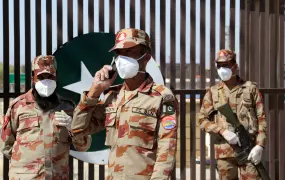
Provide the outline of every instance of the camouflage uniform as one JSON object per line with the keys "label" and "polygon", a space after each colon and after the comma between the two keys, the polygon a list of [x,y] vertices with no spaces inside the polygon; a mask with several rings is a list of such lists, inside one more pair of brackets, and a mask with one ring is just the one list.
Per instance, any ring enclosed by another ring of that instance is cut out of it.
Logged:
{"label": "camouflage uniform", "polygon": [[[227,122],[225,117],[216,110],[221,104],[222,95],[227,102],[228,102],[233,112],[236,113],[240,122],[250,134],[257,144],[265,148],[266,139],[267,125],[262,96],[255,84],[249,81],[245,82],[237,76],[238,82],[237,86],[230,90],[227,87],[223,82],[213,86],[209,89],[207,91],[204,97],[200,113],[199,120],[200,128],[209,133],[218,135],[216,139],[215,148],[215,157],[217,161],[219,171],[220,179],[238,179],[238,166],[236,161],[234,158],[236,154],[233,149],[221,135],[219,135],[219,132],[224,129],[234,132],[233,126]],[[252,163],[248,163],[245,165],[240,167],[240,176],[244,179],[258,179],[260,178],[255,168]],[[219,57],[217,62],[227,62],[224,57],[232,55],[232,51],[226,50],[219,51]]]}
{"label": "camouflage uniform", "polygon": [[[177,133],[177,102],[175,97],[170,90],[163,85],[159,85],[154,83],[151,77],[147,75],[148,76],[144,83],[137,89],[133,91],[129,91],[125,90],[125,84],[112,87],[105,92],[104,100],[101,101],[87,97],[87,93],[85,92],[82,99],[76,109],[74,115],[72,125],[72,130],[77,136],[96,133],[106,128],[106,139],[105,144],[111,148],[109,156],[109,170],[108,179],[142,180],[157,179],[168,179],[172,170],[175,160]],[[131,32],[140,32],[140,30],[123,30],[118,33],[117,38],[123,33],[131,36]],[[132,40],[137,38],[128,38]],[[126,41],[122,44],[128,44]]]}
{"label": "camouflage uniform", "polygon": [[[17,180],[19,179],[23,180],[38,179],[68,179],[69,175],[69,165],[68,161],[69,157],[69,152],[71,141],[76,149],[83,151],[89,148],[91,141],[90,137],[85,136],[79,141],[71,140],[68,130],[64,127],[54,125],[54,113],[57,111],[63,110],[67,113],[72,115],[75,106],[73,102],[59,97],[60,103],[55,109],[52,109],[47,112],[43,112],[35,101],[35,100],[31,90],[26,93],[14,99],[9,108],[1,123],[2,131],[0,145],[1,150],[5,156],[10,160],[9,175],[9,179]],[[48,73],[56,75],[56,63],[53,56],[40,56],[35,59],[33,63],[33,70],[36,75],[43,73]]]}

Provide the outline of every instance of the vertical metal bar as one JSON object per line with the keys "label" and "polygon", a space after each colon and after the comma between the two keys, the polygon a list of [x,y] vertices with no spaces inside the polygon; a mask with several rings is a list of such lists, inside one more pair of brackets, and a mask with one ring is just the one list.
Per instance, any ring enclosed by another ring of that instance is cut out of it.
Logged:
{"label": "vertical metal bar", "polygon": [[[166,19],[166,12],[165,14],[166,5],[165,1],[161,1],[160,4],[160,63],[161,71],[163,78],[166,78],[166,70],[165,53],[165,33],[166,23],[165,25]],[[141,23],[140,25],[142,25]],[[142,27],[141,28],[142,30]]]}
{"label": "vertical metal bar", "polygon": [[230,49],[235,50],[235,6],[236,0],[232,0],[231,2],[230,0]]}
{"label": "vertical metal bar", "polygon": [[[172,0],[171,2],[170,0],[170,17],[171,15],[170,24],[170,37],[172,42],[170,46],[171,53],[170,54],[170,70],[172,74],[172,76],[170,76],[170,89],[173,90],[176,88],[176,0]],[[172,172],[171,179],[171,180],[175,180],[176,178],[176,164],[175,164]],[[183,128],[182,125],[181,128]]]}
{"label": "vertical metal bar", "polygon": [[93,179],[94,180],[95,179],[94,172],[94,164],[89,163],[88,165],[89,179],[92,180]]}
{"label": "vertical metal bar", "polygon": [[279,70],[278,75],[279,73],[278,82],[278,88],[284,88],[284,38],[282,38],[284,34],[284,13],[281,12],[284,12],[284,0],[278,0],[280,1],[279,6],[279,25],[279,43],[278,47],[279,46],[278,50],[279,50],[278,66]]}
{"label": "vertical metal bar", "polygon": [[125,28],[125,0],[120,0],[120,28],[123,29]]}
{"label": "vertical metal bar", "polygon": [[[91,32],[94,32],[94,0],[88,0],[88,14],[89,24],[88,22],[89,26],[89,30],[87,31]],[[111,18],[111,14],[110,12],[110,16]]]}
{"label": "vertical metal bar", "polygon": [[74,167],[73,163],[74,159],[73,157],[69,155],[69,180],[74,180],[73,176],[75,175],[73,175],[74,171]]}
{"label": "vertical metal bar", "polygon": [[195,89],[196,87],[196,52],[196,2],[195,0],[191,0],[190,20],[191,28],[190,32],[191,36],[190,56],[191,76],[190,75],[191,86],[190,84],[191,89]]}
{"label": "vertical metal bar", "polygon": [[258,27],[258,23],[256,14],[255,9],[255,5],[254,3],[250,3],[249,22],[249,61],[248,59],[249,67],[249,80],[256,82],[257,80],[256,76],[256,72],[251,70],[254,68],[258,69],[258,64],[259,66],[258,59],[256,58],[256,54],[258,43],[258,35],[256,27]]}
{"label": "vertical metal bar", "polygon": [[[195,107],[195,94],[193,93],[191,94],[190,95],[190,165],[191,169],[190,174],[190,179],[195,180],[196,178],[196,115],[195,117],[196,112]],[[191,30],[191,35],[190,56],[190,64],[191,72],[190,81],[191,81],[190,85],[191,89],[196,89],[196,38],[196,2],[195,0],[191,0],[190,20]]]}
{"label": "vertical metal bar", "polygon": [[78,0],[78,14],[77,12],[78,18],[78,27],[77,25],[78,29],[78,36],[83,34],[83,0]]}
{"label": "vertical metal bar", "polygon": [[78,160],[78,180],[83,180],[84,178],[84,173],[83,175],[84,169],[84,162],[80,160]]}
{"label": "vertical metal bar", "polygon": [[47,12],[46,18],[47,22],[46,31],[46,40],[47,40],[46,42],[47,54],[50,55],[52,54],[52,1],[48,0],[46,2],[46,14]]}
{"label": "vertical metal bar", "polygon": [[20,32],[19,15],[19,0],[14,0],[14,36],[14,75],[15,81],[14,79],[15,94],[20,93]]}
{"label": "vertical metal bar", "polygon": [[41,1],[35,1],[36,5],[36,56],[37,56],[41,55],[42,51],[41,52],[42,48],[42,39],[41,35],[42,31],[41,22]]}
{"label": "vertical metal bar", "polygon": [[[254,42],[254,61],[256,64],[251,66],[251,69],[255,69],[253,68],[260,69],[261,64],[260,63],[260,55],[259,50],[260,40],[259,38],[260,34],[259,34],[260,32],[258,28],[259,28],[259,24],[260,24],[259,20],[260,12],[260,1],[255,1],[255,12],[253,12],[254,17],[253,19],[255,27],[254,26],[255,32],[251,31],[253,33],[254,41],[251,42]],[[254,80],[252,81],[258,82],[259,85],[259,76],[258,72],[254,71],[253,70],[254,74]],[[252,59],[251,60],[252,62]]]}
{"label": "vertical metal bar", "polygon": [[275,169],[276,171],[275,164],[275,156],[276,142],[275,144],[276,135],[275,130],[276,132],[275,124],[276,122],[272,121],[276,119],[276,113],[275,109],[277,108],[276,105],[276,96],[274,95],[269,95],[269,104],[270,102],[269,113],[270,118],[269,125],[269,145],[269,175],[271,179],[275,179]]}
{"label": "vertical metal bar", "polygon": [[224,49],[225,47],[225,0],[220,0],[220,49]]}
{"label": "vertical metal bar", "polygon": [[245,47],[244,45],[245,49],[245,68],[244,66],[245,70],[245,79],[249,79],[249,5],[250,1],[246,1],[245,6]]}
{"label": "vertical metal bar", "polygon": [[[10,60],[9,51],[9,25],[8,27],[9,21],[9,1],[3,1],[3,45],[3,77],[3,83],[4,107],[4,112],[5,114],[8,109],[9,105],[9,58]],[[9,164],[9,160],[4,157],[4,161],[3,174],[4,179],[8,179]]]}
{"label": "vertical metal bar", "polygon": [[[145,1],[147,0],[140,0],[140,28],[141,30],[145,30],[145,10],[146,2]],[[165,4],[165,1],[164,3],[160,2],[161,4]],[[165,16],[164,17],[165,19]]]}
{"label": "vertical metal bar", "polygon": [[[269,21],[269,1],[265,0],[265,28],[264,26],[265,31],[265,35],[264,37],[265,41],[264,45],[265,51],[265,60],[264,64],[265,68],[263,72],[265,72],[269,70],[268,68],[270,67],[269,64],[270,64],[269,51],[269,24],[270,26]],[[270,83],[269,76],[270,75],[265,76],[265,87],[270,87]]]}
{"label": "vertical metal bar", "polygon": [[[152,49],[152,56],[155,60],[156,59],[155,56],[156,52],[155,54],[155,38],[156,40],[155,35],[155,19],[156,5],[155,1],[150,1],[150,18],[151,16],[150,21],[150,37]],[[133,14],[134,17],[132,18],[135,18],[135,14]],[[136,1],[131,1],[134,2]],[[134,22],[135,24],[135,21]]]}
{"label": "vertical metal bar", "polygon": [[240,65],[239,63],[240,69],[240,76],[243,78],[247,77],[246,76],[246,71],[245,67],[246,59],[245,51],[245,47],[246,41],[245,43],[246,30],[245,23],[246,15],[245,4],[247,0],[240,0],[240,27],[241,25],[240,32],[240,36],[239,34],[240,42]]}
{"label": "vertical metal bar", "polygon": [[266,66],[264,65],[266,60],[265,61],[266,57],[265,55],[266,47],[265,41],[266,37],[266,28],[267,26],[265,24],[265,0],[261,0],[259,6],[260,4],[259,8],[260,12],[259,17],[259,32],[258,30],[259,38],[258,36],[259,42],[259,64],[260,62],[259,71],[259,78],[258,83],[260,88],[264,88],[265,86],[265,74],[264,74]]}
{"label": "vertical metal bar", "polygon": [[[206,2],[205,0],[201,0],[200,3],[200,15],[201,19],[200,30],[200,40],[201,44],[200,49],[200,57],[201,55],[200,64],[200,88],[203,89],[205,88],[206,82],[205,60],[205,55],[206,51],[205,47],[206,43],[206,31],[205,33],[206,23],[205,13],[206,7]],[[206,160],[206,156],[205,149],[206,151],[205,144],[205,132],[201,130],[200,131],[200,178],[201,180],[205,180],[206,178],[206,163],[205,165]]]}
{"label": "vertical metal bar", "polygon": [[[278,155],[279,162],[279,166],[278,170],[279,172],[279,176],[278,174],[279,179],[285,179],[285,170],[284,172],[285,166],[285,153],[284,155],[285,149],[285,145],[284,140],[285,134],[284,127],[285,129],[284,116],[284,94],[279,94],[278,99],[278,122],[279,120],[278,127],[278,140],[277,144],[279,144]],[[278,16],[279,20],[279,49],[279,59],[278,57],[279,70],[278,75],[279,73],[278,82],[278,88],[284,88],[284,37],[284,8],[284,0],[280,0],[279,3],[279,12]]]}
{"label": "vertical metal bar", "polygon": [[110,7],[110,33],[116,33],[115,30],[115,13],[114,15],[115,9],[114,11],[115,7],[115,0],[110,0],[109,9]]}
{"label": "vertical metal bar", "polygon": [[180,57],[180,87],[181,89],[185,89],[186,87],[186,55],[186,45],[185,41],[186,35],[186,0],[181,0],[180,5],[180,34],[180,52],[181,50]]}
{"label": "vertical metal bar", "polygon": [[[130,26],[131,28],[135,28],[135,3],[136,1],[131,0],[130,3]],[[150,2],[154,2],[156,1],[152,1]],[[156,16],[152,16],[150,17],[154,17]],[[152,8],[151,6],[150,8]]]}
{"label": "vertical metal bar", "polygon": [[171,51],[170,60],[170,71],[172,75],[170,77],[170,89],[174,90],[176,87],[176,62],[175,53],[176,45],[175,41],[176,21],[175,9],[176,5],[176,1],[172,1],[173,3],[170,2],[171,12],[170,11],[171,16],[170,23],[171,23],[170,27],[171,39],[171,43],[170,47]]}
{"label": "vertical metal bar", "polygon": [[105,166],[103,165],[99,165],[99,180],[104,180],[105,178]]}
{"label": "vertical metal bar", "polygon": [[196,178],[196,105],[195,98],[196,94],[195,93],[191,93],[190,96],[190,165],[191,169],[190,174],[190,178],[191,180],[195,180]]}
{"label": "vertical metal bar", "polygon": [[215,64],[215,53],[216,55],[215,48],[215,40],[216,42],[215,33],[217,31],[215,31],[216,11],[216,0],[212,0],[211,2],[210,0],[210,75],[210,84],[213,85],[215,84],[216,71]]}
{"label": "vertical metal bar", "polygon": [[104,32],[104,15],[105,17],[104,12],[104,0],[99,0],[99,32]]}
{"label": "vertical metal bar", "polygon": [[[285,127],[284,114],[285,116],[284,109],[284,94],[279,94],[278,99],[278,119],[279,123],[278,130],[278,141],[279,147],[278,151],[279,167],[279,179],[285,179],[285,170],[284,172],[285,166],[285,145],[284,141],[285,133],[284,129]],[[284,51],[282,50],[280,51],[284,53]],[[279,15],[282,16],[284,15]],[[282,27],[284,27],[283,25]],[[283,72],[282,74],[284,74]]]}
{"label": "vertical metal bar", "polygon": [[30,13],[30,1],[25,1],[25,92],[27,92],[31,87],[31,48],[31,30]]}
{"label": "vertical metal bar", "polygon": [[[211,17],[210,18],[210,24],[211,22],[210,28],[211,32],[210,33],[210,54],[211,52],[210,61],[211,74],[210,81],[210,85],[214,85],[215,83],[216,74],[215,61],[215,54],[216,56],[215,47],[215,40],[216,42],[215,33],[216,11],[216,0],[212,0],[210,3],[210,8],[211,14],[210,12]],[[211,135],[210,137],[210,178],[211,180],[215,180],[216,174],[216,165],[214,149],[214,143],[213,138]]]}
{"label": "vertical metal bar", "polygon": [[[285,124],[283,119],[284,115],[284,94],[279,94],[278,99],[278,122],[279,120],[278,127],[278,140],[277,144],[279,144],[278,155],[279,162],[279,166],[278,170],[279,172],[279,176],[278,174],[279,179],[285,179],[285,170],[284,172],[285,166],[285,153],[284,155],[285,149],[285,142],[284,144],[285,131],[284,133]],[[279,68],[278,87],[283,89],[284,85],[284,35],[284,0],[280,0],[279,3],[279,12],[278,16],[279,20],[279,49],[279,56],[278,60]]]}
{"label": "vertical metal bar", "polygon": [[62,45],[63,41],[63,37],[62,22],[62,0],[57,0],[57,45],[58,47]]}
{"label": "vertical metal bar", "polygon": [[[200,179],[202,180],[206,180],[206,150],[205,143],[206,145],[205,136],[205,131],[200,129]],[[203,98],[205,94],[203,93],[204,94],[200,94],[200,107],[201,107],[203,100]]]}
{"label": "vertical metal bar", "polygon": [[186,102],[185,100],[186,98],[184,93],[183,93],[181,94],[180,95],[180,109],[181,113],[180,114],[180,179],[182,180],[186,180],[186,144]]}
{"label": "vertical metal bar", "polygon": [[73,38],[73,1],[70,0],[66,2],[68,2],[68,41],[72,40]]}
{"label": "vertical metal bar", "polygon": [[200,57],[201,55],[200,64],[200,88],[205,88],[206,73],[205,68],[205,57],[206,49],[205,51],[206,39],[205,33],[206,23],[205,14],[206,4],[205,0],[201,0],[200,3],[201,8],[200,13],[201,20],[200,29]]}

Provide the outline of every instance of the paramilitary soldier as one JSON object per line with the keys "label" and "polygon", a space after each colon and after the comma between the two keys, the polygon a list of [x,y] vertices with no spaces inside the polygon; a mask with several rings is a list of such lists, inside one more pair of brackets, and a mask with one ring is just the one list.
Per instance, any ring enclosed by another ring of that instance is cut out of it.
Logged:
{"label": "paramilitary soldier", "polygon": [[0,148],[4,155],[10,160],[9,175],[9,179],[15,180],[48,179],[54,179],[67,180],[69,177],[69,165],[68,163],[70,145],[72,141],[74,146],[78,151],[85,151],[90,147],[91,141],[91,136],[83,136],[82,139],[71,139],[69,131],[71,127],[72,118],[71,116],[76,105],[71,101],[64,99],[56,93],[56,89],[57,85],[56,80],[56,61],[54,56],[47,56],[39,56],[35,58],[32,64],[32,80],[33,86],[31,90],[13,100],[6,114],[1,122],[2,131],[1,134]]}
{"label": "paramilitary soldier", "polygon": [[[249,180],[250,179],[260,179],[259,173],[253,164],[257,165],[261,161],[262,153],[266,143],[267,123],[265,115],[262,96],[255,83],[248,81],[244,81],[236,74],[238,66],[236,62],[236,55],[233,51],[226,49],[218,51],[218,55],[216,62],[218,74],[222,81],[208,89],[205,95],[200,112],[199,121],[200,127],[207,132],[217,135],[215,146],[215,157],[217,161],[220,180],[238,179],[238,168],[240,171],[240,178]],[[249,152],[248,161],[242,165],[237,163],[237,153],[234,148],[241,146],[241,141],[235,130],[233,124],[229,123],[226,117],[218,110],[225,101],[229,105],[231,113],[236,114],[237,123],[241,124],[249,135],[253,143],[253,148]]]}
{"label": "paramilitary soldier", "polygon": [[[114,80],[116,75],[109,77],[109,73],[113,68],[107,65],[95,74],[94,80],[89,92],[85,92],[81,101],[77,107],[74,114],[72,126],[73,133],[78,136],[80,134],[84,135],[94,133],[106,128],[106,139],[105,144],[111,147],[109,158],[109,170],[108,179],[144,180],[155,179],[168,179],[172,170],[175,160],[177,133],[177,104],[176,99],[172,92],[163,85],[154,83],[149,74],[145,72],[146,65],[151,57],[150,40],[146,32],[136,29],[131,28],[120,30],[116,35],[115,46],[109,51],[114,51],[117,55],[115,62],[118,74],[124,81],[123,85],[111,86]],[[104,100],[101,101],[97,99],[105,89],[105,93]]]}

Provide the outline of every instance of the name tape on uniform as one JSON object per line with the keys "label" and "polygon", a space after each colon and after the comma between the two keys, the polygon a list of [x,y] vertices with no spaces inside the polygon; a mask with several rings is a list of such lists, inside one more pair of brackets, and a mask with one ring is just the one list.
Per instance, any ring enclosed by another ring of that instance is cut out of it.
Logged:
{"label": "name tape on uniform", "polygon": [[133,114],[134,113],[142,114],[148,116],[156,117],[156,113],[153,111],[141,108],[135,107],[133,107],[132,110]]}

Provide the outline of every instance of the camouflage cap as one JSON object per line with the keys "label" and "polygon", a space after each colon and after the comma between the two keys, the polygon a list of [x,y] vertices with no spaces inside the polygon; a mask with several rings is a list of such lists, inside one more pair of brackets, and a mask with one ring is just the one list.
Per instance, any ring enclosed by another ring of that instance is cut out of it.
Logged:
{"label": "camouflage cap", "polygon": [[51,55],[44,56],[40,55],[42,56],[37,56],[34,60],[32,64],[32,71],[34,71],[34,75],[38,76],[39,75],[44,73],[48,73],[53,75],[56,76],[56,67],[57,69],[56,61],[55,57]]}
{"label": "camouflage cap", "polygon": [[216,60],[216,64],[218,62],[228,62],[235,59],[236,55],[235,52],[229,49],[223,49],[218,52],[218,56]]}
{"label": "camouflage cap", "polygon": [[149,47],[151,50],[151,45],[150,40],[148,35],[145,31],[137,29],[131,28],[127,28],[129,29],[123,29],[118,32],[117,31],[115,43],[114,47],[109,50],[109,52],[110,52],[116,49],[130,48],[140,44]]}

